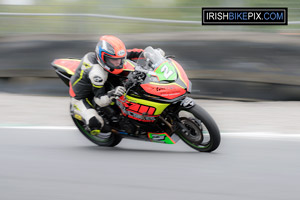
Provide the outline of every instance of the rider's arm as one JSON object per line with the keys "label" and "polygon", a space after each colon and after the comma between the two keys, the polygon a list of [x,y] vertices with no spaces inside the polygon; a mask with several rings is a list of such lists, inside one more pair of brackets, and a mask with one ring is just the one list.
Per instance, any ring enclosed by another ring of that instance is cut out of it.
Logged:
{"label": "rider's arm", "polygon": [[109,95],[107,93],[105,89],[104,85],[107,79],[107,73],[98,65],[100,64],[93,64],[93,67],[88,76],[92,85],[93,88],[92,88],[94,96],[94,100],[97,105],[101,107],[103,107],[107,106],[111,103],[111,99]]}
{"label": "rider's arm", "polygon": [[92,70],[91,70],[89,74],[89,78],[93,86],[94,100],[97,105],[101,107],[105,107],[109,105],[112,101],[112,99],[118,96],[122,96],[125,92],[125,88],[121,86],[118,86],[114,89],[107,92],[106,91],[104,85],[107,79],[107,74],[108,73],[104,72],[103,68],[94,66]]}

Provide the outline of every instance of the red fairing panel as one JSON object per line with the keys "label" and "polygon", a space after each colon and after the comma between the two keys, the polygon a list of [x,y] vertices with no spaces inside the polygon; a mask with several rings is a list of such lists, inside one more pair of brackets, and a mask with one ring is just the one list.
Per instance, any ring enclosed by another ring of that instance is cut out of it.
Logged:
{"label": "red fairing panel", "polygon": [[69,83],[69,94],[71,97],[75,97],[76,95],[72,87],[71,83]]}
{"label": "red fairing panel", "polygon": [[173,99],[178,97],[186,93],[186,90],[182,88],[175,84],[167,85],[162,85],[164,84],[159,85],[148,83],[146,84],[141,84],[141,86],[147,93],[162,97],[168,99]]}
{"label": "red fairing panel", "polygon": [[78,67],[81,61],[80,60],[64,59],[57,59],[52,63],[55,65],[64,67],[69,69],[73,72],[75,73],[76,68]]}
{"label": "red fairing panel", "polygon": [[179,73],[179,76],[182,81],[186,84],[187,88],[189,88],[189,80],[185,72],[182,67],[179,63],[172,59],[171,59],[172,61],[175,65]]}
{"label": "red fairing panel", "polygon": [[135,66],[129,61],[127,59],[123,66],[123,70],[126,71],[134,71],[135,70]]}

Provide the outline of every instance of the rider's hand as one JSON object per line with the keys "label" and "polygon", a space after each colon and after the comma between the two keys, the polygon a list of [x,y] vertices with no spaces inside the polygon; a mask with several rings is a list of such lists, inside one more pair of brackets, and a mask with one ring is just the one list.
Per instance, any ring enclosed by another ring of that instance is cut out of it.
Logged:
{"label": "rider's hand", "polygon": [[119,97],[123,95],[126,91],[125,87],[121,86],[117,86],[115,89],[114,95]]}
{"label": "rider's hand", "polygon": [[116,88],[108,92],[108,96],[111,97],[119,97],[123,95],[126,91],[125,87],[121,86],[117,86]]}

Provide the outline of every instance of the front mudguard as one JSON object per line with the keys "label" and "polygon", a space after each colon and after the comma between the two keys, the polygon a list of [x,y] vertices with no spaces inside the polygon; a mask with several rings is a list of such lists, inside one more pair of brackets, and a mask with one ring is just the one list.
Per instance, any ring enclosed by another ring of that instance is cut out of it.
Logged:
{"label": "front mudguard", "polygon": [[189,97],[185,97],[180,103],[180,107],[184,108],[186,110],[191,108],[195,106],[196,104],[193,99]]}

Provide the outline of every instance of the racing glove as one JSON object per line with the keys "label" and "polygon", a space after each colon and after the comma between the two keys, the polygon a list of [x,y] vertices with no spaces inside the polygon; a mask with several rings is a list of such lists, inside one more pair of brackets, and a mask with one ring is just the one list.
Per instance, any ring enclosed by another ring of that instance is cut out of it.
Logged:
{"label": "racing glove", "polygon": [[101,107],[105,107],[109,105],[112,101],[112,100],[117,98],[118,97],[122,96],[126,91],[126,89],[122,86],[117,86],[116,88],[108,92],[107,91],[107,95],[105,95],[98,97],[94,97],[94,100],[97,105]]}
{"label": "racing glove", "polygon": [[123,95],[126,91],[125,87],[121,86],[117,86],[116,88],[108,92],[107,95],[111,98],[115,97],[119,97]]}

